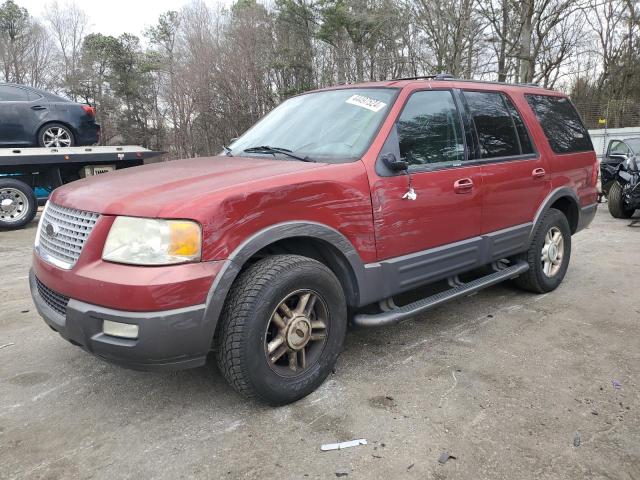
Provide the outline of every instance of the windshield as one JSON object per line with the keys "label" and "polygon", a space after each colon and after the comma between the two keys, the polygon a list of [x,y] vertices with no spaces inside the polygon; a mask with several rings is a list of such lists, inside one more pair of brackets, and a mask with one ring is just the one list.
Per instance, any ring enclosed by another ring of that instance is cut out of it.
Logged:
{"label": "windshield", "polygon": [[[284,102],[267,115],[243,135],[230,145],[232,155],[256,155],[255,151],[243,153],[245,149],[265,146],[289,150],[299,156],[308,158],[315,161],[338,162],[352,161],[361,157],[369,146],[392,104],[398,89],[384,88],[352,88],[315,92],[294,97]],[[265,152],[259,152],[261,157]]]}

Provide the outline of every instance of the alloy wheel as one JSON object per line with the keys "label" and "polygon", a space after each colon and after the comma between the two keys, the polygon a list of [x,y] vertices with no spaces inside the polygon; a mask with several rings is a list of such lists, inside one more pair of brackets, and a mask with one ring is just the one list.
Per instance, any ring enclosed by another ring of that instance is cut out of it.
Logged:
{"label": "alloy wheel", "polygon": [[557,226],[552,226],[548,231],[544,238],[544,242],[541,254],[541,260],[544,274],[548,277],[553,277],[559,272],[562,265],[562,261],[564,256],[564,238],[561,231]]}
{"label": "alloy wheel", "polygon": [[300,290],[290,294],[280,302],[272,314],[267,326],[264,345],[267,362],[272,370],[282,376],[290,377],[296,376],[309,369],[319,358],[325,346],[328,336],[328,310],[324,301],[316,292],[309,290]]}
{"label": "alloy wheel", "polygon": [[71,136],[70,132],[63,128],[54,126],[46,129],[43,133],[43,143],[45,147],[67,147],[71,146]]}

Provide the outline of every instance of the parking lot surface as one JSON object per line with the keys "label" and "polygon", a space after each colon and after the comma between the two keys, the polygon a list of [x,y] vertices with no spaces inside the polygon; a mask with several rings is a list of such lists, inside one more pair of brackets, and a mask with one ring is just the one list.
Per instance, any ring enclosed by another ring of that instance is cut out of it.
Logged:
{"label": "parking lot surface", "polygon": [[[394,327],[375,330],[350,330],[336,370],[318,391],[293,405],[274,409],[243,399],[227,386],[213,364],[199,369],[174,373],[131,372],[105,363],[63,340],[43,323],[31,302],[27,278],[36,223],[24,230],[0,234],[0,478],[56,479],[301,478],[530,479],[640,479],[640,296],[640,228],[610,217],[604,205],[590,228],[573,237],[572,262],[561,288],[547,295],[526,294],[507,284],[494,287]],[[320,452],[320,444],[365,438],[369,444],[339,451]],[[437,461],[444,451],[453,457],[444,463]]]}

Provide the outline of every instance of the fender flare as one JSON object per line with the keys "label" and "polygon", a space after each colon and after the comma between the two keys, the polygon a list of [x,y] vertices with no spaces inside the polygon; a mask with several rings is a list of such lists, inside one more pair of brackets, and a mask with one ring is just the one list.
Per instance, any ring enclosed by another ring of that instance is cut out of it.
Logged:
{"label": "fender flare", "polygon": [[530,244],[538,226],[542,218],[557,200],[564,197],[569,198],[571,202],[575,207],[578,215],[577,224],[580,224],[579,218],[580,216],[580,204],[579,199],[574,190],[568,187],[564,186],[551,191],[543,201],[536,213],[533,222],[533,226],[530,233],[528,244]]}
{"label": "fender flare", "polygon": [[323,240],[338,250],[346,260],[351,269],[355,292],[358,297],[364,283],[365,267],[357,251],[348,239],[340,232],[326,225],[320,223],[304,221],[295,221],[272,225],[255,233],[241,244],[231,253],[213,282],[206,299],[205,320],[205,327],[207,331],[202,333],[213,338],[228,292],[247,260],[263,248],[277,241],[298,237],[308,237]]}

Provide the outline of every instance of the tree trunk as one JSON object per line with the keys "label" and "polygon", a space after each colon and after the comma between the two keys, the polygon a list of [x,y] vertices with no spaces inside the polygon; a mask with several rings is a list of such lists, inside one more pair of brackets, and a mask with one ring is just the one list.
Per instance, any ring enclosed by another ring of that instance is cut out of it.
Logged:
{"label": "tree trunk", "polygon": [[534,63],[531,54],[531,49],[533,33],[532,22],[534,11],[534,0],[524,0],[521,2],[522,10],[522,27],[520,37],[520,53],[519,58],[520,62],[519,77],[519,81],[523,83],[529,83],[533,81],[534,69]]}
{"label": "tree trunk", "polygon": [[506,50],[507,46],[508,24],[509,19],[508,16],[508,0],[503,0],[502,5],[502,20],[499,52],[498,57],[498,82],[504,82],[507,80],[506,63]]}

